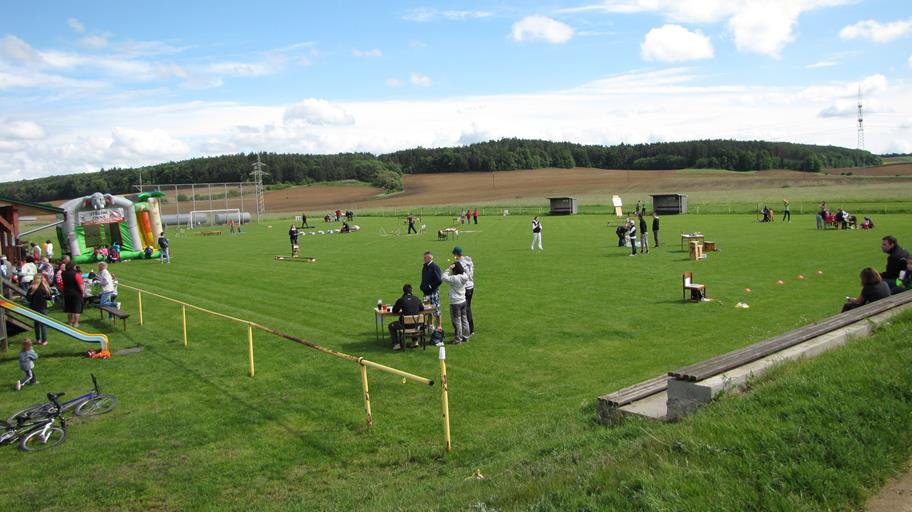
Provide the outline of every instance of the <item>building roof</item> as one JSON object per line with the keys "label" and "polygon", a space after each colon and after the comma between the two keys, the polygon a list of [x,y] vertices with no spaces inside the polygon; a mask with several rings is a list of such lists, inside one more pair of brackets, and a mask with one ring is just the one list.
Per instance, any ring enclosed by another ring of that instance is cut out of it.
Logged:
{"label": "building roof", "polygon": [[20,200],[2,196],[0,196],[0,207],[5,207],[14,205],[19,207],[20,214],[29,215],[36,215],[59,214],[65,213],[63,209],[48,205]]}

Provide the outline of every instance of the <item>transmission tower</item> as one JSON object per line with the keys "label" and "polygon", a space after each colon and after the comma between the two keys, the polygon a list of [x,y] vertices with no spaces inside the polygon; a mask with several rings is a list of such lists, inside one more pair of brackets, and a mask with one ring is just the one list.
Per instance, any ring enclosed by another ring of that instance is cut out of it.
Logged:
{"label": "transmission tower", "polygon": [[857,148],[859,151],[863,151],[865,146],[864,137],[863,114],[862,92],[861,91],[860,84],[858,90],[857,113]]}
{"label": "transmission tower", "polygon": [[256,206],[257,222],[260,223],[260,218],[265,212],[265,202],[263,182],[263,177],[269,174],[261,170],[267,165],[261,162],[260,155],[258,154],[256,163],[252,164],[254,170],[250,174],[254,182],[256,201]]}

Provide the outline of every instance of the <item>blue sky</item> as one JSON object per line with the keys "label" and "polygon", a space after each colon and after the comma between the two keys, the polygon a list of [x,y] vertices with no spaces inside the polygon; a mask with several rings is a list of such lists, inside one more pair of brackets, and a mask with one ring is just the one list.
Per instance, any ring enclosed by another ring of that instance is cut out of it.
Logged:
{"label": "blue sky", "polygon": [[410,147],[451,145],[513,136],[605,144],[713,137],[767,139],[855,146],[854,96],[860,85],[866,94],[866,146],[873,151],[912,151],[912,3],[898,0],[558,0],[551,2],[456,2],[445,4],[406,2],[75,2],[6,3],[0,23],[0,181],[149,163],[202,155],[261,150],[325,153],[351,150],[381,152]]}

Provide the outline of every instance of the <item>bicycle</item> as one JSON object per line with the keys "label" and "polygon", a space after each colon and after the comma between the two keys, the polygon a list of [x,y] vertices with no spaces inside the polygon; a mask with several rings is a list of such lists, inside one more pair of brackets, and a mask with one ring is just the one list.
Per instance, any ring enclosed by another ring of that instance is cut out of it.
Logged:
{"label": "bicycle", "polygon": [[19,411],[9,416],[5,422],[9,425],[18,425],[28,422],[32,422],[48,418],[53,411],[59,408],[60,413],[73,409],[76,416],[95,416],[110,412],[117,405],[117,399],[114,394],[101,394],[95,375],[91,374],[94,390],[56,406],[53,401],[41,404],[35,404]]}
{"label": "bicycle", "polygon": [[30,422],[22,417],[18,417],[16,427],[5,421],[0,420],[0,445],[11,444],[18,441],[20,451],[38,451],[54,447],[64,442],[66,438],[66,420],[61,414],[62,407],[57,399],[65,393],[48,393],[47,396],[52,407],[48,412],[47,417]]}

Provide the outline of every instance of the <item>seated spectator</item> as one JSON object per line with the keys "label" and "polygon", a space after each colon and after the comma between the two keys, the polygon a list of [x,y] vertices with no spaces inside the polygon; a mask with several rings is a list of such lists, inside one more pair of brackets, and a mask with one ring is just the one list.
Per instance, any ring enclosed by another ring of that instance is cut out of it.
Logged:
{"label": "seated spectator", "polygon": [[906,267],[905,261],[910,258],[910,253],[898,245],[897,239],[893,236],[887,236],[882,238],[882,251],[887,255],[886,270],[880,274],[883,279],[889,282],[895,281],[899,276],[899,272]]}
{"label": "seated spectator", "polygon": [[861,227],[863,230],[874,229],[874,224],[871,218],[866,216],[865,216]]}
{"label": "seated spectator", "polygon": [[351,229],[349,224],[348,221],[342,221],[342,226],[340,230],[343,233],[350,233]]}
{"label": "seated spectator", "polygon": [[860,295],[856,298],[848,298],[843,307],[842,313],[864,305],[890,296],[891,294],[889,286],[873,268],[868,267],[862,270],[860,274],[862,289]]}
{"label": "seated spectator", "polygon": [[912,289],[912,258],[908,258],[906,262],[905,270],[900,271],[899,276],[895,281],[889,283],[891,290],[891,294],[895,294],[907,291]]}
{"label": "seated spectator", "polygon": [[[404,341],[401,339],[400,331],[404,326],[403,316],[418,314],[424,310],[424,306],[421,300],[412,294],[413,289],[411,284],[405,284],[403,287],[403,295],[397,300],[392,309],[393,313],[400,314],[399,320],[393,322],[388,326],[393,350],[400,350]],[[417,343],[412,343],[412,347],[417,346]]]}

